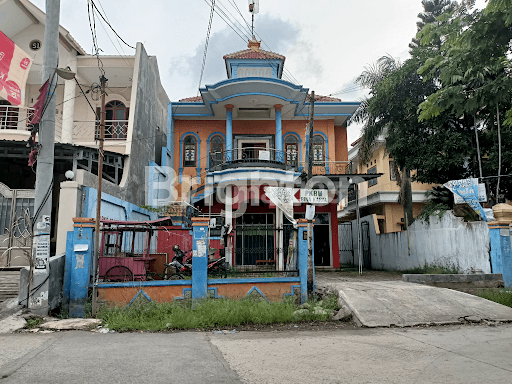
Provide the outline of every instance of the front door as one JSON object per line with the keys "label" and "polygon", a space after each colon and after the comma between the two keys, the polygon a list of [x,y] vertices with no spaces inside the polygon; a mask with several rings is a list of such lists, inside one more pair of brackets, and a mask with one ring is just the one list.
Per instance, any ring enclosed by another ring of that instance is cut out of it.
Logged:
{"label": "front door", "polygon": [[242,143],[242,157],[243,159],[248,161],[259,160],[260,158],[260,151],[262,151],[266,150],[266,143]]}
{"label": "front door", "polygon": [[329,213],[318,213],[315,217],[315,222],[313,230],[314,242],[314,262],[315,266],[331,266],[331,251],[329,226]]}

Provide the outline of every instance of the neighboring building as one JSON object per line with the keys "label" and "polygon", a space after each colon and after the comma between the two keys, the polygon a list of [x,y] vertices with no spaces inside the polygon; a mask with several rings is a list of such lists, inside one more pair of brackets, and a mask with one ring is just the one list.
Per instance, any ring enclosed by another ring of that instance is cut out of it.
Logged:
{"label": "neighboring building", "polygon": [[[71,218],[91,215],[83,210],[82,187],[97,187],[98,144],[95,139],[98,131],[98,117],[101,105],[99,79],[102,69],[107,79],[106,116],[106,134],[103,179],[103,191],[114,197],[136,205],[142,205],[145,201],[145,169],[151,162],[160,164],[167,144],[167,104],[169,100],[161,84],[156,57],[148,55],[141,43],[137,43],[134,55],[122,56],[95,56],[87,54],[65,28],[59,27],[59,66],[63,68],[69,67],[76,75],[77,81],[59,79],[55,96],[57,100],[56,117],[54,179],[52,224],[52,244],[55,245],[57,234],[61,237],[57,252],[65,250],[65,232],[73,228]],[[28,165],[30,148],[26,146],[30,135],[27,121],[31,110],[12,106],[5,100],[0,100],[0,175],[2,207],[0,214],[0,240],[6,237],[10,221],[21,212],[21,208],[29,207],[33,210],[33,190],[35,183],[35,173]],[[29,107],[35,104],[42,81],[41,75],[44,45],[45,14],[28,0],[0,0],[0,30],[18,46],[32,57],[33,62],[29,75],[25,95],[25,104]],[[76,191],[74,201],[64,201],[64,209],[58,204],[62,182],[67,183],[64,175],[67,170],[73,170],[76,176],[72,188]],[[14,202],[16,194],[23,197]],[[24,190],[17,193],[11,190]],[[116,218],[127,220],[131,218]]]}
{"label": "neighboring building", "polygon": [[[262,50],[258,41],[250,41],[248,49],[224,56],[228,79],[200,89],[201,95],[169,104],[169,130],[174,138],[173,148],[174,158],[169,158],[177,173],[175,183],[179,199],[190,201],[205,213],[222,214],[234,229],[230,247],[232,254],[228,256],[229,262],[235,265],[249,266],[260,263],[276,263],[277,269],[282,269],[288,252],[288,241],[292,232],[292,224],[274,204],[265,197],[264,184],[299,187],[305,176],[308,142],[306,135],[311,106],[307,89],[282,79],[285,56]],[[314,159],[313,174],[332,177],[349,173],[346,122],[360,103],[346,102],[330,97],[316,96],[313,143]],[[317,207],[314,234],[315,265],[327,267],[339,267],[339,258],[337,234],[338,223],[335,198],[334,203]],[[304,218],[305,205],[295,205],[294,218]],[[228,195],[226,201],[219,201],[224,192]],[[215,196],[213,206],[208,206],[211,196]]]}
{"label": "neighboring building", "polygon": [[[385,141],[384,137],[379,137],[374,145],[372,154],[368,162],[362,164],[360,156],[360,139],[353,143],[348,155],[353,168],[352,173],[369,174],[382,174],[381,177],[359,184],[359,204],[361,217],[373,214],[376,215],[379,233],[399,232],[405,228],[403,207],[398,203],[398,199],[400,187],[397,183],[392,159],[386,151]],[[355,191],[351,187],[347,197],[343,199],[339,206],[338,217],[339,221],[353,221],[356,217],[356,200]],[[417,217],[426,201],[426,191],[432,189],[432,184],[425,184],[417,182],[412,182],[413,216]]]}

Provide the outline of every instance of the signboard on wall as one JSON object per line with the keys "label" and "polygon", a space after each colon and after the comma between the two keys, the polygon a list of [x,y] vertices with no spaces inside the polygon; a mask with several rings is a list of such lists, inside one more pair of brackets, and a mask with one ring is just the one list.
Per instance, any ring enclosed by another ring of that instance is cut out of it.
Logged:
{"label": "signboard on wall", "polygon": [[300,203],[313,204],[329,204],[329,195],[327,189],[300,189]]}
{"label": "signboard on wall", "polygon": [[13,105],[18,106],[24,106],[25,94],[25,89],[28,76],[32,62],[30,56],[17,46],[4,34],[0,30],[0,98],[7,100]]}

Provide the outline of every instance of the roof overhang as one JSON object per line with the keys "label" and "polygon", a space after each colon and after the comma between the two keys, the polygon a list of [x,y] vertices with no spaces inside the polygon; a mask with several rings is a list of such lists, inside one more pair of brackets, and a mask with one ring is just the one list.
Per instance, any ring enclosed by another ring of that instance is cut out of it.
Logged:
{"label": "roof overhang", "polygon": [[[283,104],[282,115],[303,118],[310,115],[311,102],[305,102],[309,89],[280,79],[257,77],[229,79],[200,89],[203,102],[171,102],[173,118],[182,119],[226,119],[225,105],[232,104],[235,108],[244,107],[271,107],[276,104]],[[317,102],[315,104],[315,119],[334,119],[336,125],[341,125],[355,112],[360,102]]]}

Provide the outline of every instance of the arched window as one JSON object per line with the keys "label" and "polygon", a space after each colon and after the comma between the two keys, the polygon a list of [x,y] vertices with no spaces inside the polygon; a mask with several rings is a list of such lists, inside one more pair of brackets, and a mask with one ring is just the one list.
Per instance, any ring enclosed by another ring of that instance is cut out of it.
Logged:
{"label": "arched window", "polygon": [[315,165],[324,165],[325,159],[325,144],[324,139],[322,135],[317,134],[313,136],[313,160]]}
{"label": "arched window", "polygon": [[11,103],[6,100],[0,100],[0,129],[17,129],[19,108],[11,106]]}
{"label": "arched window", "polygon": [[271,71],[272,70],[268,69],[266,71],[266,77],[271,77]]}
{"label": "arched window", "polygon": [[296,136],[291,134],[285,138],[286,164],[293,165],[297,165],[298,159],[298,141]]}
{"label": "arched window", "polygon": [[197,142],[196,137],[192,135],[189,135],[185,137],[184,142],[184,151],[183,166],[186,167],[196,167],[197,160],[196,156],[197,150]]}
{"label": "arched window", "polygon": [[129,109],[121,101],[113,100],[106,104],[105,132],[105,139],[125,139],[127,136]]}
{"label": "arched window", "polygon": [[223,137],[219,135],[216,135],[211,138],[210,143],[210,166],[213,167],[222,164],[224,156],[224,141]]}
{"label": "arched window", "polygon": [[243,72],[245,71],[241,68],[239,68],[238,71],[238,77],[243,77]]}

